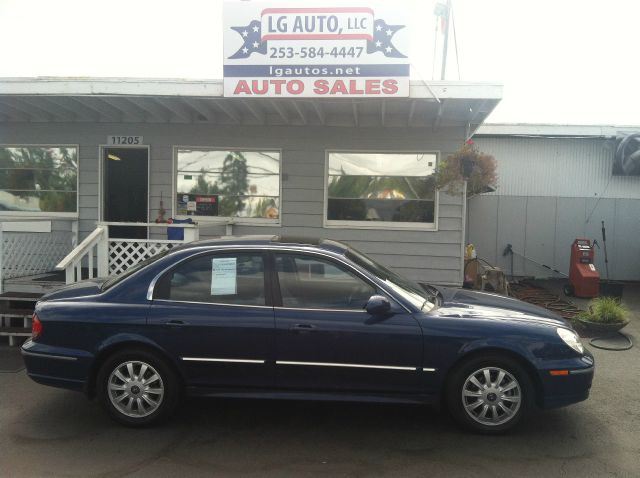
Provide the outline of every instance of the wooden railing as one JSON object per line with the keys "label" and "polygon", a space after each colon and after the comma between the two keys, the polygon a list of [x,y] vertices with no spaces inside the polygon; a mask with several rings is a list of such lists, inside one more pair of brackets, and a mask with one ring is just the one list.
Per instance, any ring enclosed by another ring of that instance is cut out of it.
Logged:
{"label": "wooden railing", "polygon": [[[121,273],[141,261],[176,245],[198,240],[199,236],[198,226],[194,224],[173,224],[106,222],[100,222],[92,233],[86,238],[56,266],[56,270],[64,270],[66,283],[70,284],[82,280],[83,265],[88,268],[88,278],[94,278],[96,274],[94,267],[94,257],[97,268],[97,277],[103,277]],[[129,226],[153,228],[180,228],[184,230],[184,240],[148,239],[126,239],[109,237],[109,226]]]}
{"label": "wooden railing", "polygon": [[56,266],[56,270],[65,270],[65,283],[70,284],[76,282],[82,279],[82,267],[85,257],[88,268],[88,278],[94,278],[94,257],[97,257],[97,275],[102,276],[107,275],[107,269],[104,265],[104,260],[101,260],[102,256],[106,258],[108,251],[104,250],[108,243],[108,227],[99,226],[88,236]]}

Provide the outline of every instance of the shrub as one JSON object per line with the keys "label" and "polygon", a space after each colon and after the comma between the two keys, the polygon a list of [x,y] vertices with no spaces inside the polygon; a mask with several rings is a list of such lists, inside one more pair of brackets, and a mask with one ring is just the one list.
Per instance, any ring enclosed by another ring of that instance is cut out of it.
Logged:
{"label": "shrub", "polygon": [[626,321],[627,309],[621,304],[619,299],[608,297],[600,297],[591,301],[589,305],[589,311],[582,312],[578,316],[579,319],[585,320],[591,322],[607,324],[618,323],[622,323]]}

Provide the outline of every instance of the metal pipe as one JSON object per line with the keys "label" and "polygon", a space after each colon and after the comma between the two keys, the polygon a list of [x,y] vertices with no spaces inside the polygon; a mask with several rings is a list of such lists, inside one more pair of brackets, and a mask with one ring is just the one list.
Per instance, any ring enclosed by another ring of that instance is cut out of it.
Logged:
{"label": "metal pipe", "polygon": [[449,29],[450,21],[451,4],[451,0],[447,0],[446,9],[446,21],[444,30],[443,35],[444,33],[443,54],[442,60],[441,75],[441,80],[445,80],[446,65],[448,46]]}
{"label": "metal pipe", "polygon": [[609,275],[608,262],[608,258],[606,240],[606,234],[604,221],[601,221],[602,229],[601,227],[603,242],[604,248],[605,262],[605,266],[607,279],[607,283],[610,280]]}

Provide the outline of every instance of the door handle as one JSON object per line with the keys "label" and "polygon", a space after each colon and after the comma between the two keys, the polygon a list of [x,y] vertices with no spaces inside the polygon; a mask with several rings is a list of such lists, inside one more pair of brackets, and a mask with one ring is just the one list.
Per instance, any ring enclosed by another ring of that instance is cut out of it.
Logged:
{"label": "door handle", "polygon": [[309,332],[317,328],[317,326],[310,324],[296,324],[291,326],[289,330],[296,332],[302,333]]}
{"label": "door handle", "polygon": [[180,320],[170,320],[166,322],[165,321],[165,325],[174,326],[181,326],[188,325],[188,322],[187,322]]}

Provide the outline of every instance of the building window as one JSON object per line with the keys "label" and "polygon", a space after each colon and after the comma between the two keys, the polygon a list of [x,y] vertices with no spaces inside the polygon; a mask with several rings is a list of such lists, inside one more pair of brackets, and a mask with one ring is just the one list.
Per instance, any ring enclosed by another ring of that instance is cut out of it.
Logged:
{"label": "building window", "polygon": [[0,146],[0,213],[4,212],[37,213],[77,213],[78,167],[78,148],[74,146]]}
{"label": "building window", "polygon": [[195,149],[181,147],[176,149],[177,179],[176,216],[187,216],[230,217],[252,219],[278,220],[280,216],[280,151],[254,151]]}
{"label": "building window", "polygon": [[434,174],[438,157],[433,153],[364,153],[330,152],[328,156],[327,205],[326,220],[328,226],[339,225],[375,226],[431,228],[435,228],[436,192]]}

